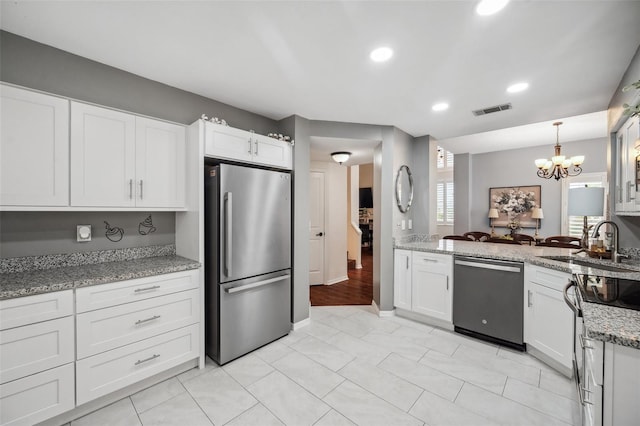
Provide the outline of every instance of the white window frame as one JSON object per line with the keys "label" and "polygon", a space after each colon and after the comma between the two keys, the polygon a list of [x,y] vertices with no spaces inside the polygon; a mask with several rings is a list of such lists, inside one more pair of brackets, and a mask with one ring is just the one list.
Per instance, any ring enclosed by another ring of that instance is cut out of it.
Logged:
{"label": "white window frame", "polygon": [[603,217],[605,218],[609,217],[608,207],[609,187],[606,172],[595,172],[593,173],[583,173],[577,176],[564,178],[562,181],[562,197],[561,220],[561,235],[569,235],[569,226],[568,205],[568,191],[572,182],[602,182],[603,187],[605,188],[604,195]]}
{"label": "white window frame", "polygon": [[[454,165],[453,163],[454,155],[443,148],[438,147],[438,151],[442,150],[443,162],[444,167],[437,167],[437,184],[444,183],[443,192],[443,220],[438,220],[437,213],[437,206],[436,209],[436,224],[439,226],[453,226],[453,220],[454,214],[448,215],[449,210],[456,210],[447,208],[448,201],[447,196],[447,184],[452,185],[454,194],[455,194],[455,185],[453,181],[453,169]],[[451,220],[447,222],[447,216],[451,216]],[[437,205],[437,193],[436,195],[436,207]],[[450,157],[450,162],[448,161]],[[437,192],[437,185],[436,190]]]}

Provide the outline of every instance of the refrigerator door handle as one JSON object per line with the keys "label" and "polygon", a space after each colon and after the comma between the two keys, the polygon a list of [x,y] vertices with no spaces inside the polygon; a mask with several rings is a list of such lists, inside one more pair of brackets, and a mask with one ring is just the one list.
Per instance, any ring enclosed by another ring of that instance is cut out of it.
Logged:
{"label": "refrigerator door handle", "polygon": [[227,192],[224,197],[225,205],[225,272],[227,277],[231,277],[232,273],[232,192]]}
{"label": "refrigerator door handle", "polygon": [[255,288],[267,285],[272,283],[281,281],[290,278],[290,274],[286,274],[288,275],[283,275],[278,277],[265,280],[241,286],[229,288],[225,289],[225,292],[231,294],[244,291]]}

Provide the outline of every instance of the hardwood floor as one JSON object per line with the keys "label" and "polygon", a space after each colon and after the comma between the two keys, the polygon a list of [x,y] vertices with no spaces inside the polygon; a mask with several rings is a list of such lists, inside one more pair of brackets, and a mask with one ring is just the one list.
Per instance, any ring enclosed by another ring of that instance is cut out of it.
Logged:
{"label": "hardwood floor", "polygon": [[348,269],[348,275],[349,279],[345,281],[331,285],[319,285],[311,286],[310,292],[311,306],[317,306],[352,305],[370,305],[372,301],[373,290],[372,286],[373,280],[373,254],[371,249],[363,249],[361,261],[362,263],[362,269]]}

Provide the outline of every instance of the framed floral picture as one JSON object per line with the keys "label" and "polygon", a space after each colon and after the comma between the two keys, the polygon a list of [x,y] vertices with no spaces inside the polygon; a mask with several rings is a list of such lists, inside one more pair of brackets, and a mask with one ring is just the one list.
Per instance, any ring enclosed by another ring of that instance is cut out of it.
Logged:
{"label": "framed floral picture", "polygon": [[494,225],[498,227],[523,228],[536,228],[536,219],[531,219],[532,209],[541,207],[541,185],[535,185],[533,186],[507,187],[490,188],[489,193],[489,208],[497,208],[499,217],[494,220]]}

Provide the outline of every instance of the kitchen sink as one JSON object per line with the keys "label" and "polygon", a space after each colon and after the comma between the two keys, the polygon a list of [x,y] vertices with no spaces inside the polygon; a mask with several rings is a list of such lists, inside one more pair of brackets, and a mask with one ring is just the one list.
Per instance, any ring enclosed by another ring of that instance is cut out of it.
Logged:
{"label": "kitchen sink", "polygon": [[617,266],[590,261],[573,257],[565,256],[540,256],[540,258],[548,259],[567,263],[572,264],[604,270],[614,272],[639,272],[635,269],[626,268],[622,266]]}

